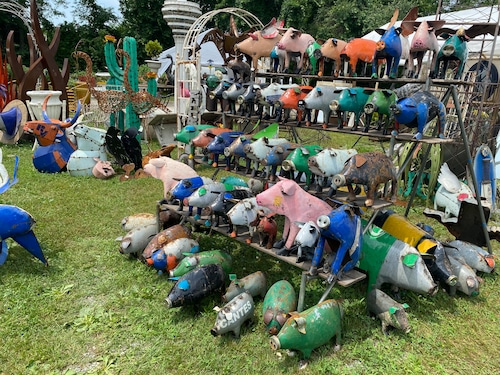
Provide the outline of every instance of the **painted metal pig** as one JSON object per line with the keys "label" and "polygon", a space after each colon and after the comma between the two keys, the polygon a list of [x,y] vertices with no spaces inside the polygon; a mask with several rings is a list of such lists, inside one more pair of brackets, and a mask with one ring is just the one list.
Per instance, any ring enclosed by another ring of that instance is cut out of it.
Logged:
{"label": "painted metal pig", "polygon": [[278,167],[282,166],[282,162],[296,149],[301,146],[298,145],[300,144],[288,142],[277,145],[271,147],[268,153],[264,159],[260,160],[260,164],[264,165],[264,173],[263,178],[266,178],[270,181],[275,181]]}
{"label": "painted metal pig", "polygon": [[[177,184],[169,191],[166,197],[167,201],[178,200],[179,202],[179,211],[182,211],[184,206],[184,200],[190,196],[199,188],[204,185],[212,184],[214,181],[210,178],[202,176],[195,176],[197,177],[184,178],[179,180]],[[193,214],[192,213],[193,207],[189,207],[189,215]]]}
{"label": "painted metal pig", "polygon": [[379,289],[384,285],[388,284],[395,288],[409,290],[425,295],[434,295],[439,290],[420,252],[414,247],[396,238],[375,225],[370,225],[364,233],[363,238],[362,256],[359,263],[358,267],[368,274],[368,293],[373,289]]}
{"label": "painted metal pig", "polygon": [[323,214],[317,218],[316,223],[320,230],[320,236],[315,249],[309,272],[312,276],[317,275],[317,270],[323,258],[325,246],[328,243],[332,249],[338,244],[335,257],[330,267],[330,276],[327,282],[331,283],[336,278],[340,278],[344,272],[347,272],[355,267],[360,257],[363,242],[360,212],[353,207],[348,205],[342,205],[334,209],[327,215]]}
{"label": "painted metal pig", "polygon": [[227,62],[227,68],[232,70],[235,80],[235,82],[244,83],[249,81],[251,77],[251,71],[250,64],[243,60],[243,56],[238,56]]}
{"label": "painted metal pig", "polygon": [[[307,161],[309,170],[316,176],[320,176],[326,179],[333,177],[342,171],[346,162],[353,156],[357,154],[357,150],[351,149],[344,150],[331,148],[325,148],[314,156],[310,156]],[[328,194],[330,196],[334,195],[338,187],[332,182],[332,186]],[[318,192],[321,185],[317,184]]]}
{"label": "painted metal pig", "polygon": [[237,280],[236,275],[229,275],[234,277],[231,282],[222,298],[224,302],[228,302],[234,298],[238,295],[244,292],[248,293],[253,297],[261,296],[263,299],[266,295],[267,289],[267,284],[266,277],[264,273],[260,271],[257,271]]}
{"label": "painted metal pig", "polygon": [[223,308],[215,307],[214,310],[217,311],[217,317],[214,325],[210,332],[214,336],[223,335],[229,332],[233,332],[235,338],[239,338],[242,324],[248,320],[253,321],[254,319],[254,313],[255,307],[252,295],[246,292],[243,292],[235,297],[226,304]]}
{"label": "painted metal pig", "polygon": [[32,215],[26,211],[16,206],[10,205],[0,204],[0,265],[4,264],[8,255],[8,245],[7,240],[12,239],[34,256],[47,266],[48,262],[45,257],[39,242],[33,230],[36,222]]}
{"label": "painted metal pig", "polygon": [[211,100],[215,100],[219,103],[220,103],[221,112],[225,112],[227,108],[225,108],[223,96],[223,92],[229,88],[232,84],[232,82],[227,80],[223,80],[219,82],[219,83],[213,90],[208,93],[209,97]]}
{"label": "painted metal pig", "polygon": [[254,197],[254,194],[249,188],[245,187],[236,187],[233,189],[219,194],[212,204],[209,207],[209,214],[211,218],[211,222],[214,215],[215,219],[211,224],[215,226],[215,227],[219,226],[221,217],[228,225],[227,233],[233,233],[233,225],[227,216],[227,212],[238,202],[246,198]]}
{"label": "painted metal pig", "polygon": [[348,121],[347,117],[347,113],[351,112],[355,114],[355,119],[353,129],[356,130],[359,124],[361,114],[364,113],[364,107],[368,99],[371,92],[362,87],[353,87],[351,88],[346,88],[341,90],[337,99],[332,100],[330,104],[330,109],[337,113],[338,121],[338,129],[341,129],[346,126]]}
{"label": "painted metal pig", "polygon": [[112,166],[111,162],[109,161],[104,161],[98,158],[94,158],[95,164],[93,168],[92,169],[92,173],[96,178],[103,179],[107,179],[111,177],[116,173]]}
{"label": "painted metal pig", "polygon": [[[423,61],[424,57],[429,50],[432,54],[432,59],[430,64],[431,68],[435,66],[437,57],[440,47],[436,36],[435,31],[440,29],[445,24],[446,20],[430,20],[428,21],[424,20],[420,22],[414,21],[407,21],[411,27],[416,28],[416,30],[412,38],[410,46],[410,59],[408,59],[408,76],[411,78],[417,78],[421,74]],[[417,65],[416,70],[414,63],[415,58],[417,61]]]}
{"label": "painted metal pig", "polygon": [[250,33],[248,38],[234,45],[234,48],[237,53],[243,53],[252,57],[252,64],[251,66],[253,70],[258,70],[258,59],[262,57],[269,57],[273,49],[280,40],[282,36],[277,27],[282,27],[283,21],[278,22],[274,17],[262,30]]}
{"label": "painted metal pig", "polygon": [[305,145],[295,149],[295,150],[290,153],[282,163],[282,169],[287,172],[297,172],[300,174],[305,174],[306,178],[306,182],[304,188],[307,192],[312,182],[313,173],[309,168],[308,162],[309,158],[317,155],[322,149],[319,145]]}
{"label": "painted metal pig", "polygon": [[414,136],[415,139],[420,140],[422,139],[425,125],[432,120],[437,117],[438,127],[438,136],[444,139],[444,135],[446,120],[446,110],[444,104],[435,96],[429,92],[425,91],[420,91],[409,97],[398,99],[396,103],[390,106],[390,110],[394,117],[395,121],[395,128],[393,134],[398,135],[400,123],[411,128],[417,128],[417,132]]}
{"label": "painted metal pig", "polygon": [[269,214],[265,215],[263,211],[259,211],[258,214],[258,218],[252,223],[255,227],[259,237],[259,246],[265,246],[265,248],[270,249],[272,248],[276,238],[278,230],[278,226],[276,221],[274,217],[274,213]]}
{"label": "painted metal pig", "polygon": [[272,212],[269,208],[259,206],[256,201],[256,197],[246,198],[239,202],[228,211],[227,214],[230,221],[233,225],[233,231],[230,236],[234,238],[237,236],[237,226],[244,226],[248,228],[250,238],[252,238],[255,230],[255,226],[251,224],[258,218],[259,211],[263,211],[265,214],[269,214]]}
{"label": "painted metal pig", "polygon": [[393,115],[390,109],[397,101],[397,97],[393,90],[375,90],[368,98],[364,107],[365,117],[365,126],[363,130],[364,132],[368,132],[371,122],[374,113],[378,113],[377,131],[383,128],[383,135],[388,134],[388,129],[392,120]]}
{"label": "painted metal pig", "polygon": [[468,53],[467,41],[469,37],[467,35],[464,28],[459,28],[453,36],[446,33],[439,35],[447,40],[445,42],[441,47],[437,55],[436,62],[432,72],[432,78],[444,79],[449,65],[450,61],[454,61],[458,62],[458,68],[453,78],[456,80],[460,79],[463,73],[466,61],[467,61]]}
{"label": "painted metal pig", "polygon": [[[277,112],[276,121],[280,122],[283,117],[283,122],[287,122],[290,117],[290,110],[297,110],[297,120],[299,123],[302,119],[304,114],[302,110],[298,106],[299,101],[305,98],[309,92],[313,90],[313,86],[300,86],[298,87],[293,87],[286,90],[281,96],[277,103],[276,114]],[[284,117],[282,116],[282,112],[284,112]]]}
{"label": "painted metal pig", "polygon": [[281,178],[279,182],[256,196],[256,203],[260,206],[266,207],[273,212],[285,216],[285,222],[283,232],[283,238],[285,241],[285,248],[282,250],[284,254],[288,253],[292,247],[296,236],[300,229],[296,222],[301,222],[314,221],[321,215],[331,213],[331,206],[327,203],[302,189],[295,181],[287,179]]}
{"label": "painted metal pig", "polygon": [[220,135],[221,133],[228,132],[232,132],[232,130],[227,128],[213,127],[215,128],[210,128],[202,130],[200,132],[196,137],[192,139],[192,145],[195,147],[206,148],[210,142],[212,142],[216,135]]}
{"label": "painted metal pig", "polygon": [[220,155],[224,155],[225,148],[230,146],[239,136],[243,135],[243,132],[235,131],[228,131],[215,136],[213,140],[206,146],[206,150],[212,157],[213,162],[211,166],[215,168],[218,167],[219,157]]}
{"label": "painted metal pig", "polygon": [[158,225],[156,221],[148,224],[142,225],[137,226],[131,229],[123,236],[117,237],[116,240],[120,242],[119,252],[123,254],[133,254],[137,255],[143,252],[146,247],[150,242],[154,238],[158,232]]}
{"label": "painted metal pig", "polygon": [[164,189],[164,197],[167,198],[168,193],[177,183],[179,179],[191,177],[197,177],[198,173],[188,165],[184,163],[165,156],[162,157],[151,159],[148,164],[144,167],[144,171],[153,177],[162,181]]}
{"label": "painted metal pig", "polygon": [[204,298],[215,293],[221,293],[225,286],[226,275],[221,265],[217,264],[210,264],[195,269],[182,276],[172,287],[165,300],[167,307],[172,308],[188,305],[196,305]]}
{"label": "painted metal pig", "polygon": [[181,224],[177,224],[159,232],[153,237],[144,249],[142,253],[142,259],[146,262],[148,258],[150,258],[153,252],[161,248],[168,243],[173,241],[179,238],[189,238],[191,235],[191,230],[186,226]]}
{"label": "painted metal pig", "polygon": [[358,62],[364,63],[362,76],[366,76],[366,68],[367,64],[371,64],[373,61],[377,46],[375,41],[368,39],[358,38],[354,38],[345,45],[341,52],[341,58],[349,62],[349,70],[347,75],[353,77],[357,77]]}
{"label": "painted metal pig", "polygon": [[266,326],[266,330],[269,334],[274,335],[278,334],[282,327],[286,322],[291,312],[297,310],[297,297],[293,286],[286,280],[281,280],[274,283],[269,289],[266,294],[263,302],[262,313],[264,325]]}
{"label": "painted metal pig", "polygon": [[473,269],[468,265],[453,257],[452,255],[448,257],[450,263],[453,274],[457,277],[457,281],[455,285],[451,286],[445,285],[445,287],[448,291],[451,296],[454,296],[457,290],[469,296],[475,296],[479,295],[480,284],[482,280],[478,277]]}
{"label": "painted metal pig", "polygon": [[246,154],[244,151],[244,146],[252,142],[251,141],[250,137],[244,135],[235,139],[233,143],[224,149],[224,154],[226,158],[226,165],[225,170],[231,170],[231,161],[233,164],[233,169],[237,172],[240,168],[240,159],[243,158],[246,162],[246,166],[245,173],[250,173],[250,159],[246,159]]}
{"label": "painted metal pig", "polygon": [[377,74],[378,65],[377,63],[379,59],[386,59],[386,64],[385,73],[383,78],[397,78],[398,74],[399,60],[400,62],[402,51],[402,45],[400,36],[402,31],[402,27],[395,27],[394,25],[397,20],[399,12],[398,9],[396,9],[386,30],[380,29],[375,29],[381,36],[380,40],[377,43],[374,59],[374,63],[372,65],[372,78],[378,78],[378,72]]}
{"label": "painted metal pig", "polygon": [[367,308],[369,313],[372,314],[382,321],[382,332],[386,335],[388,334],[387,329],[391,327],[401,330],[405,333],[409,333],[411,329],[405,309],[409,307],[406,303],[402,304],[397,302],[380,289],[372,289],[368,294],[366,300]]}
{"label": "painted metal pig", "polygon": [[266,111],[269,116],[276,116],[274,109],[284,91],[290,88],[299,87],[299,85],[294,83],[288,84],[282,84],[275,82],[271,82],[268,86],[256,92],[256,96],[257,104],[259,108],[258,111]]}
{"label": "painted metal pig", "polygon": [[257,93],[263,88],[267,86],[267,84],[261,83],[252,82],[248,82],[244,84],[246,90],[242,94],[237,97],[237,102],[240,106],[240,110],[241,114],[247,117],[253,116],[256,110],[256,105],[258,100]]}
{"label": "painted metal pig", "polygon": [[215,126],[213,125],[201,124],[203,125],[188,125],[183,128],[182,128],[180,132],[174,134],[174,140],[185,144],[189,144],[202,130],[211,128],[215,128]]}
{"label": "painted metal pig", "polygon": [[310,44],[315,43],[315,38],[309,34],[303,33],[299,30],[292,27],[290,27],[285,32],[280,40],[277,45],[279,50],[284,50],[288,53],[285,57],[285,72],[288,72],[290,65],[290,55],[300,55],[301,57],[297,65],[296,69],[294,73],[298,73],[302,68],[304,61],[305,56],[307,56],[306,51]]}
{"label": "painted metal pig", "polygon": [[312,124],[310,116],[312,110],[321,111],[323,115],[323,120],[322,127],[326,129],[329,123],[329,119],[332,111],[330,107],[331,102],[339,98],[340,91],[338,91],[344,87],[337,87],[328,85],[316,85],[313,90],[308,93],[304,99],[299,100],[298,104],[298,108],[307,113],[306,127]]}
{"label": "painted metal pig", "polygon": [[160,271],[168,271],[173,270],[186,255],[187,254],[191,254],[198,253],[200,250],[199,244],[196,240],[189,238],[178,238],[166,244],[159,249],[153,252],[151,257],[147,259],[146,264]]}
{"label": "painted metal pig", "polygon": [[476,271],[488,273],[494,272],[496,266],[494,255],[489,253],[481,247],[466,241],[458,240],[454,240],[444,244],[447,255],[457,259],[461,262],[467,264]]}
{"label": "painted metal pig", "polygon": [[343,170],[333,178],[333,183],[338,187],[347,185],[349,192],[348,200],[353,201],[356,197],[352,184],[367,186],[369,190],[366,192],[367,198],[365,201],[365,206],[370,207],[373,205],[379,185],[384,184],[390,181],[392,194],[391,200],[396,201],[397,185],[397,174],[392,159],[383,153],[379,152],[368,152],[354,155],[347,162]]}
{"label": "painted metal pig", "polygon": [[322,76],[325,72],[324,67],[325,61],[332,60],[334,61],[333,74],[337,78],[342,71],[343,75],[343,61],[341,57],[341,53],[348,42],[334,38],[328,38],[321,46],[320,50],[321,54],[321,58],[319,59],[319,63],[318,76]]}
{"label": "painted metal pig", "polygon": [[336,337],[334,351],[340,350],[343,318],[344,313],[340,302],[332,299],[322,302],[300,313],[292,313],[277,335],[270,337],[270,343],[273,350],[287,349],[294,350],[301,352],[303,359],[309,359],[313,350],[327,343],[334,337]]}
{"label": "painted metal pig", "polygon": [[297,248],[297,264],[306,260],[312,260],[314,255],[314,251],[320,236],[320,231],[316,223],[312,221],[309,221],[305,223],[297,223],[300,229],[295,238],[294,244]]}
{"label": "painted metal pig", "polygon": [[127,232],[133,229],[144,225],[155,224],[157,223],[157,219],[155,214],[147,213],[140,213],[136,214],[130,215],[123,218],[120,224],[122,230],[127,231]]}
{"label": "painted metal pig", "polygon": [[235,114],[236,112],[236,101],[239,95],[243,94],[246,88],[243,84],[235,82],[228,88],[222,94],[223,99],[228,101],[230,106],[230,113]]}
{"label": "painted metal pig", "polygon": [[224,251],[218,250],[209,250],[207,251],[203,251],[196,253],[185,253],[184,258],[180,260],[176,267],[169,271],[169,275],[173,278],[180,277],[197,268],[212,264],[217,264],[221,266],[226,274],[230,273],[232,269],[232,257]]}
{"label": "painted metal pig", "polygon": [[289,143],[289,141],[285,138],[275,138],[261,137],[255,141],[245,145],[244,150],[247,158],[253,162],[253,168],[251,173],[252,177],[256,176],[258,172],[260,162],[266,157],[269,152],[271,147],[278,145]]}
{"label": "painted metal pig", "polygon": [[[229,185],[219,182],[215,181],[208,184],[203,185],[195,191],[188,197],[184,199],[184,204],[191,207],[202,208],[206,208],[210,206],[217,199],[218,195],[229,190],[233,189],[233,186],[228,184]],[[199,219],[196,214],[194,218]]]}
{"label": "painted metal pig", "polygon": [[374,224],[381,228],[393,236],[403,241],[416,248],[420,253],[425,255],[425,262],[430,272],[435,280],[451,286],[455,285],[457,281],[457,277],[453,273],[449,260],[443,245],[423,229],[409,221],[405,216],[397,214],[391,210],[381,210],[374,219]]}

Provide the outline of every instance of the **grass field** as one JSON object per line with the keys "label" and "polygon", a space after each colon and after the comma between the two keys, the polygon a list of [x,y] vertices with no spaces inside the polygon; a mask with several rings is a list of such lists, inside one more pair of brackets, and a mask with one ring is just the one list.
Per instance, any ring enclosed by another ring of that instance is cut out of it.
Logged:
{"label": "grass field", "polygon": [[[31,143],[22,143],[17,146],[2,146],[4,165],[11,174],[15,155],[20,157],[19,182],[0,197],[0,203],[19,206],[32,214],[37,222],[35,231],[50,265],[46,267],[9,239],[9,257],[0,269],[0,375],[35,374],[355,374],[496,374],[500,366],[500,350],[497,344],[500,333],[500,294],[497,273],[481,275],[484,281],[478,297],[457,296],[451,297],[441,290],[432,298],[409,292],[403,293],[402,299],[411,306],[408,311],[412,331],[408,334],[392,330],[387,337],[381,331],[380,322],[368,317],[365,306],[366,280],[348,288],[334,287],[329,297],[342,299],[345,312],[342,349],[335,353],[331,344],[320,347],[313,352],[309,365],[304,370],[298,370],[298,357],[272,351],[262,321],[262,298],[256,298],[256,323],[243,327],[240,340],[230,336],[214,337],[209,333],[217,317],[213,307],[222,305],[219,296],[208,297],[197,312],[193,307],[167,309],[164,301],[173,283],[135,259],[119,253],[116,238],[124,234],[119,225],[124,216],[142,212],[155,213],[156,203],[164,195],[161,182],[151,177],[120,182],[117,176],[109,180],[99,180],[92,177],[71,177],[68,173],[42,174],[33,168]],[[288,279],[299,293],[300,271],[223,235],[195,232],[202,250],[218,249],[228,251],[233,257],[234,273],[241,277],[258,270],[265,272],[269,285],[281,279]],[[423,217],[423,202],[417,202],[410,211],[409,220],[426,222],[436,229],[438,239],[449,240],[453,238],[440,224]],[[326,286],[321,280],[314,280],[307,284],[305,307],[311,307],[319,300]],[[498,255],[500,245],[494,240],[493,249]],[[364,140],[360,148],[369,148],[369,140]],[[211,174],[210,168],[203,168],[200,173]]]}

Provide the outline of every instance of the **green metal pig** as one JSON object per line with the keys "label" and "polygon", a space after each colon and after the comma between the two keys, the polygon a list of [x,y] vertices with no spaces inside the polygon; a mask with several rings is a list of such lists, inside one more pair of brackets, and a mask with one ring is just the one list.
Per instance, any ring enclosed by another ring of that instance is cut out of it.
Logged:
{"label": "green metal pig", "polygon": [[335,336],[336,340],[335,351],[340,349],[343,314],[343,310],[341,304],[336,300],[331,299],[322,302],[300,313],[292,313],[290,317],[283,326],[278,334],[270,338],[270,343],[273,350],[288,349],[299,351],[305,360],[310,358],[312,350],[326,343]]}
{"label": "green metal pig", "polygon": [[198,267],[210,264],[220,264],[226,273],[227,274],[231,273],[232,263],[232,259],[230,255],[223,251],[219,250],[213,250],[209,251],[204,251],[195,254],[189,253],[184,254],[184,257],[174,269],[169,272],[170,277],[180,277],[192,270]]}

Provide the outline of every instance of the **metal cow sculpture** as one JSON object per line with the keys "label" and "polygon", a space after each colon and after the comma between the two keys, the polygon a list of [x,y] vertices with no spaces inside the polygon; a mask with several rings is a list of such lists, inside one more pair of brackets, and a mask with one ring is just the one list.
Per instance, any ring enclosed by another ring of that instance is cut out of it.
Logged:
{"label": "metal cow sculpture", "polygon": [[25,125],[25,130],[35,135],[40,145],[34,152],[33,159],[33,164],[38,171],[48,173],[56,173],[65,170],[69,159],[71,155],[76,149],[76,145],[70,141],[66,135],[66,129],[73,125],[78,118],[81,107],[79,100],[77,110],[73,118],[62,121],[49,118],[46,111],[46,106],[50,96],[49,94],[42,104],[42,114],[45,121],[28,121]]}

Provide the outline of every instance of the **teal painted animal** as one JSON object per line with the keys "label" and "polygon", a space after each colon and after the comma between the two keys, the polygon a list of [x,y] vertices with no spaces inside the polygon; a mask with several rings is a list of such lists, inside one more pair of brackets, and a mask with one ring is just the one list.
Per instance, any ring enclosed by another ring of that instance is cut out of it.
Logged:
{"label": "teal painted animal", "polygon": [[232,266],[232,257],[227,253],[223,251],[219,250],[211,250],[209,251],[203,251],[199,253],[194,254],[188,253],[184,254],[184,257],[174,269],[170,271],[170,277],[180,277],[191,271],[196,268],[207,265],[212,264],[217,264],[221,265],[227,275],[231,272]]}
{"label": "teal painted animal", "polygon": [[276,335],[289,317],[289,313],[297,309],[297,297],[293,287],[287,280],[280,280],[272,285],[267,292],[264,299],[262,311],[264,323],[268,332],[273,335]]}

